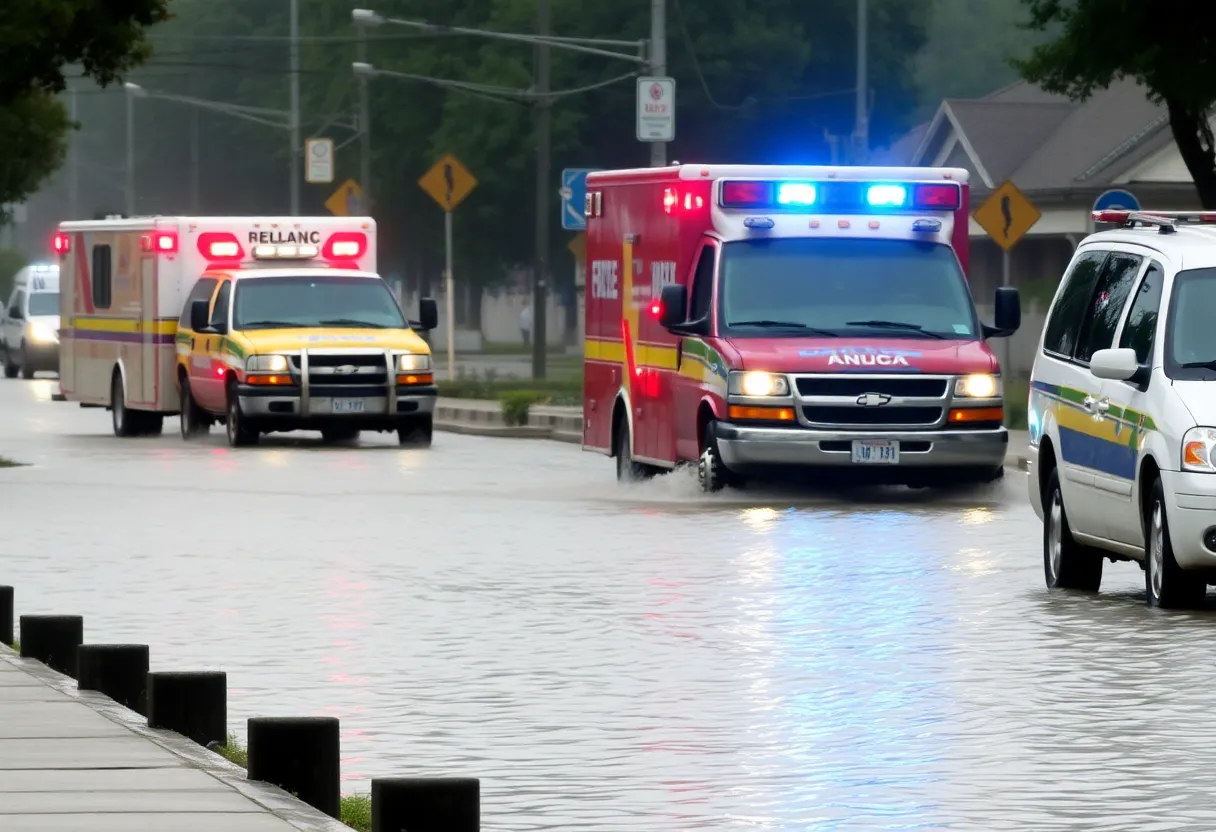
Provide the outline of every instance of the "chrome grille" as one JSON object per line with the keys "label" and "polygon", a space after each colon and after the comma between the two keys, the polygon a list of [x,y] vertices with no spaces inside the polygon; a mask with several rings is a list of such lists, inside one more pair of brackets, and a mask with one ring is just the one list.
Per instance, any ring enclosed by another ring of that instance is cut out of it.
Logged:
{"label": "chrome grille", "polygon": [[944,422],[954,377],[880,373],[850,374],[799,375],[793,378],[800,422],[809,427],[829,429],[860,430],[910,430],[934,428]]}
{"label": "chrome grille", "polygon": [[[388,378],[385,353],[357,354],[318,354],[310,353],[308,358],[309,384],[313,386],[335,386],[386,385]],[[293,373],[300,374],[301,360],[300,356],[291,356]]]}

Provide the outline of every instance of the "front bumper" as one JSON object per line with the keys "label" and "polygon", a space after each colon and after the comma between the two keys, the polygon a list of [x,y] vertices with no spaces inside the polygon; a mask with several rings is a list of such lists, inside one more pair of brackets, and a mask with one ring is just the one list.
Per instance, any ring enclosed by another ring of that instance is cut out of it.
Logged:
{"label": "front bumper", "polygon": [[413,418],[431,415],[434,410],[438,391],[435,385],[392,389],[391,395],[383,389],[341,391],[347,395],[305,395],[299,387],[271,388],[242,384],[237,387],[238,402],[245,417],[258,423],[259,428],[270,431],[315,430],[332,424],[376,430],[391,430]]}
{"label": "front bumper", "polygon": [[54,342],[46,343],[32,343],[27,341],[24,346],[21,358],[23,366],[27,365],[39,372],[58,372],[60,364],[59,344]]}
{"label": "front bumper", "polygon": [[1203,543],[1204,532],[1216,526],[1216,475],[1176,471],[1161,471],[1161,477],[1166,499],[1166,515],[1175,558],[1182,568],[1216,570],[1216,552],[1207,548]]}
{"label": "front bumper", "polygon": [[[716,422],[715,435],[722,460],[728,468],[739,473],[769,469],[823,468],[841,472],[849,470],[872,475],[877,478],[898,479],[910,471],[949,476],[956,471],[993,471],[1004,466],[1008,444],[1008,431],[1004,428],[977,430],[922,430],[901,432],[818,430],[799,427],[756,427],[726,422]],[[852,443],[856,440],[894,440],[900,444],[898,463],[853,463]]]}

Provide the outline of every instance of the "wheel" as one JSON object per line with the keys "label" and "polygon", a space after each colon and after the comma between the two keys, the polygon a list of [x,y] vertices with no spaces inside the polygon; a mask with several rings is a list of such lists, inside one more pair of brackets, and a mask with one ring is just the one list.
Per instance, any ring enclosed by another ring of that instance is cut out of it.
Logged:
{"label": "wheel", "polygon": [[1180,567],[1174,556],[1165,508],[1165,496],[1162,484],[1159,479],[1154,482],[1149,516],[1146,521],[1146,551],[1145,568],[1146,602],[1148,606],[1169,609],[1197,609],[1204,605],[1206,594],[1206,581],[1203,576],[1188,572]]}
{"label": "wheel", "polygon": [[1043,553],[1045,578],[1048,589],[1071,589],[1097,592],[1100,586],[1103,568],[1103,559],[1100,553],[1077,542],[1072,536],[1063,501],[1058,469],[1052,469],[1048,479],[1046,509],[1043,538]]}
{"label": "wheel", "polygon": [[723,462],[717,445],[714,420],[710,420],[705,426],[702,452],[697,465],[698,482],[703,492],[708,493],[716,492],[727,486],[737,486],[741,484],[741,480],[728,469]]}
{"label": "wheel", "polygon": [[631,433],[627,420],[620,419],[616,433],[616,448],[615,452],[617,481],[622,483],[643,481],[652,478],[657,471],[652,467],[641,463],[635,462],[632,456],[632,448]]}
{"label": "wheel", "polygon": [[416,417],[400,424],[397,431],[400,446],[414,448],[428,448],[432,445],[433,429],[433,415]]}
{"label": "wheel", "polygon": [[340,428],[328,428],[321,431],[323,441],[327,443],[332,443],[351,442],[357,439],[362,431],[356,428],[342,427]]}
{"label": "wheel", "polygon": [[20,359],[21,377],[27,381],[35,377],[35,369],[30,361],[24,341],[21,346],[20,355]]}
{"label": "wheel", "polygon": [[181,403],[180,426],[182,439],[187,441],[206,431],[209,426],[193,397],[188,378],[183,376],[181,380]]}
{"label": "wheel", "polygon": [[226,429],[228,441],[231,447],[242,447],[256,444],[259,438],[259,434],[255,426],[250,425],[248,420],[241,411],[239,400],[234,387],[230,385],[227,394],[228,402],[227,406]]}
{"label": "wheel", "polygon": [[11,354],[6,345],[3,349],[3,366],[5,378],[12,379],[17,377],[20,369],[18,365],[12,363]]}
{"label": "wheel", "polygon": [[139,434],[139,416],[126,407],[124,386],[121,374],[116,371],[113,376],[111,390],[111,407],[113,431],[116,437],[132,437]]}

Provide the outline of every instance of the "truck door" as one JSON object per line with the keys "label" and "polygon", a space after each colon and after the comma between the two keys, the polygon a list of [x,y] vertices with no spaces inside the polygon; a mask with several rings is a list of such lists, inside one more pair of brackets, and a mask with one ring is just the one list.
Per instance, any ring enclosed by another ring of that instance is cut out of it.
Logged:
{"label": "truck door", "polygon": [[140,258],[139,276],[140,284],[140,317],[141,353],[140,357],[142,386],[140,400],[156,407],[162,406],[159,400],[159,349],[157,329],[156,278],[156,253],[143,253]]}
{"label": "truck door", "polygon": [[[220,336],[209,328],[203,331],[191,332],[189,370],[191,390],[197,404],[211,412],[224,412],[223,385],[213,366],[213,356],[218,355]],[[215,320],[215,310],[224,286],[230,285],[228,281],[219,282],[204,280],[198,284],[188,300],[183,319],[189,320],[189,305],[205,290],[214,286],[214,291],[206,296],[210,301],[211,319]]]}
{"label": "truck door", "polygon": [[[698,339],[680,338],[677,348],[677,371],[673,378],[674,387],[672,421],[675,428],[676,455],[678,460],[697,460],[701,451],[697,435],[697,413],[704,391],[711,387],[706,381],[713,377],[704,343]],[[687,320],[711,322],[713,285],[718,249],[717,243],[712,240],[704,240],[697,254],[692,275],[688,280],[690,298]]]}

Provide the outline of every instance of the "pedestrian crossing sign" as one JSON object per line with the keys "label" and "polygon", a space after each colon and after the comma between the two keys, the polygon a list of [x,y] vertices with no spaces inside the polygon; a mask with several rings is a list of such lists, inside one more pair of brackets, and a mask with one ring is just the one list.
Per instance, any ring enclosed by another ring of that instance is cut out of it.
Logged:
{"label": "pedestrian crossing sign", "polygon": [[468,169],[453,155],[447,154],[437,162],[419,181],[420,187],[425,191],[446,211],[450,212],[465,199],[477,185],[477,181]]}
{"label": "pedestrian crossing sign", "polygon": [[996,243],[1006,251],[1011,250],[1038,221],[1042,216],[1040,211],[1012,182],[1007,180],[989,196],[987,200],[974,212],[973,218]]}

